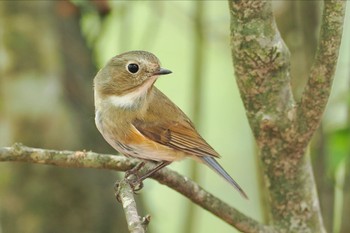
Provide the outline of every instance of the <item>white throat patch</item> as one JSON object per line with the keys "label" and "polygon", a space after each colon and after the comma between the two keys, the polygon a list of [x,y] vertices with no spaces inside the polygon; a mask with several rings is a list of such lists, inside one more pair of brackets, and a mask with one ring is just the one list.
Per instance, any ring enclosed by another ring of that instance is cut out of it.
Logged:
{"label": "white throat patch", "polygon": [[134,106],[138,101],[146,96],[148,90],[154,82],[157,77],[158,76],[153,76],[137,89],[131,92],[121,96],[111,95],[113,96],[108,97],[108,100],[115,106],[119,108],[130,108]]}

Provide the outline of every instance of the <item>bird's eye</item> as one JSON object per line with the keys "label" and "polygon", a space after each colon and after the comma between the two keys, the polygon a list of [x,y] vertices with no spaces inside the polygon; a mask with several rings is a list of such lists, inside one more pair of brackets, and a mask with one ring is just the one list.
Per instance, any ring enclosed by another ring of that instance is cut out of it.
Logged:
{"label": "bird's eye", "polygon": [[127,67],[127,68],[129,72],[134,74],[138,72],[139,68],[139,66],[138,65],[134,63],[130,63]]}

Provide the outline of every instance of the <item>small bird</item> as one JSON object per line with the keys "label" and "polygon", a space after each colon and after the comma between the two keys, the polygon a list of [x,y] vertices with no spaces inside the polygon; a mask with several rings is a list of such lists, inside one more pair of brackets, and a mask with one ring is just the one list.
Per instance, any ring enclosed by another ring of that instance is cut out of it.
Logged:
{"label": "small bird", "polygon": [[98,129],[108,143],[115,149],[124,155],[148,161],[157,162],[157,166],[141,177],[141,181],[172,162],[188,157],[207,165],[232,185],[244,198],[248,197],[242,189],[221,166],[216,160],[220,156],[200,135],[189,118],[166,96],[153,85],[159,76],[173,73],[161,67],[160,62],[154,54],[144,51],[130,51],[113,57],[97,74],[94,79],[95,122]]}

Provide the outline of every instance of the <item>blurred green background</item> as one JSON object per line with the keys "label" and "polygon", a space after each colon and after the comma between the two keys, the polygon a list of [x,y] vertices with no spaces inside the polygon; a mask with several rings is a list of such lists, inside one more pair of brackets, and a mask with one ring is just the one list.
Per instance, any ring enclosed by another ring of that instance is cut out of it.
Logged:
{"label": "blurred green background", "polygon": [[[130,50],[147,50],[157,55],[162,62],[162,66],[173,71],[171,75],[159,79],[156,85],[193,119],[202,135],[222,156],[220,163],[241,185],[250,197],[249,201],[244,200],[224,181],[210,170],[189,160],[172,164],[171,168],[194,179],[203,187],[247,215],[261,221],[267,220],[255,144],[245,114],[234,78],[230,48],[228,3],[224,1],[117,1],[93,0],[89,1],[0,1],[0,146],[10,146],[16,141],[32,147],[73,150],[90,150],[103,153],[116,153],[104,140],[95,129],[92,80],[95,74],[112,56]],[[101,170],[61,168],[39,165],[11,163],[0,163],[0,233],[25,232],[128,232],[121,206],[114,200],[113,182],[123,173]],[[326,227],[334,232],[350,232],[350,222],[345,220],[350,212],[349,178],[350,126],[349,96],[350,30],[345,30],[339,63],[333,90],[322,126],[315,136],[311,149],[318,189]],[[149,179],[137,199],[140,212],[153,216],[148,232],[235,232],[230,226],[204,210],[195,206],[179,194]],[[315,52],[320,20],[320,1],[273,1],[275,14],[281,33],[292,53],[292,70],[294,95],[299,97]],[[344,28],[349,28],[349,13]]]}

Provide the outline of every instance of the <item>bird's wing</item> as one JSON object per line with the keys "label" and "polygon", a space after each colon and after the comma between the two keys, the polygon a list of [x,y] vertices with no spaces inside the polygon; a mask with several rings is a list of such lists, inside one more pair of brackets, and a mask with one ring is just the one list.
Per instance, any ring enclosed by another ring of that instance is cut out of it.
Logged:
{"label": "bird's wing", "polygon": [[181,151],[190,155],[199,156],[207,156],[220,157],[218,153],[203,139],[195,129],[192,123],[184,113],[164,95],[159,90],[155,88],[155,97],[147,112],[147,117],[140,117],[135,119],[132,123],[137,130],[146,137],[153,141],[171,148]]}
{"label": "bird's wing", "polygon": [[208,156],[219,157],[219,154],[209,145],[206,142],[196,131],[196,130],[191,127],[181,124],[181,122],[166,122],[166,124],[163,122],[147,122],[141,119],[136,119],[133,123],[134,127],[142,134],[149,139],[158,143],[174,149],[179,150],[188,154],[196,156]]}

